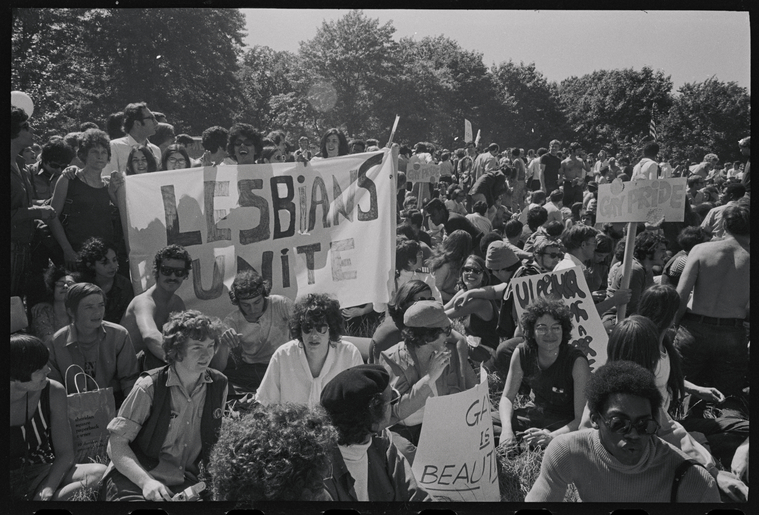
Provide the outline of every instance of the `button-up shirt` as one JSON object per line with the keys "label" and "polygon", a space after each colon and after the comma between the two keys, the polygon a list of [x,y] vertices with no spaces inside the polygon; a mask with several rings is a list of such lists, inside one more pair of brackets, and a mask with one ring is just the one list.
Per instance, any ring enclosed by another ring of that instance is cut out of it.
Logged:
{"label": "button-up shirt", "polygon": [[[79,341],[79,336],[74,324],[70,324],[57,331],[50,342],[46,344],[50,352],[48,363],[51,369],[49,378],[65,384],[65,378],[68,367],[74,364],[78,365],[84,370],[87,362],[92,360],[85,356],[92,357],[95,364],[94,377],[100,388],[113,387],[114,391],[121,391],[128,395],[139,374],[139,368],[129,334],[122,326],[104,320],[94,342],[84,344]],[[68,376],[73,381],[73,375]]]}

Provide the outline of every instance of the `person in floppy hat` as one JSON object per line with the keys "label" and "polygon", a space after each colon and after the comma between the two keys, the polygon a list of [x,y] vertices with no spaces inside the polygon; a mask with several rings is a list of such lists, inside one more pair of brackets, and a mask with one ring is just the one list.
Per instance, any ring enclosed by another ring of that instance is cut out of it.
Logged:
{"label": "person in floppy hat", "polygon": [[[402,330],[403,341],[381,353],[385,368],[390,376],[390,385],[397,390],[401,396],[392,413],[390,430],[405,438],[413,445],[402,450],[411,464],[419,439],[424,413],[424,405],[429,397],[446,395],[460,392],[477,385],[477,378],[471,367],[461,367],[455,343],[446,341],[452,330],[451,321],[446,315],[442,304],[436,301],[417,301],[405,311],[403,322],[405,326]],[[459,371],[463,369],[467,375],[461,377]]]}
{"label": "person in floppy hat", "polygon": [[331,448],[331,475],[325,481],[325,486],[334,501],[432,501],[431,496],[417,484],[409,463],[395,445],[387,427],[392,415],[392,408],[400,398],[400,394],[390,384],[390,375],[381,365],[370,364],[353,367],[339,373],[322,390],[320,401],[337,432],[337,445]]}

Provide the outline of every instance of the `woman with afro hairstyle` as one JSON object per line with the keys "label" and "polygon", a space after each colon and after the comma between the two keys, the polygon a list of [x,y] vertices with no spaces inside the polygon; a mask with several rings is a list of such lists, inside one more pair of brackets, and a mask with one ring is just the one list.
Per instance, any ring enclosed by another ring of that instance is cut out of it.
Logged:
{"label": "woman with afro hairstyle", "polygon": [[343,370],[363,363],[360,352],[352,343],[340,341],[343,328],[343,319],[338,301],[325,294],[311,293],[296,300],[290,322],[290,334],[293,339],[276,350],[272,356],[265,374],[256,394],[256,400],[262,404],[267,405],[288,402],[307,405],[311,407],[318,405],[321,392],[325,384]]}

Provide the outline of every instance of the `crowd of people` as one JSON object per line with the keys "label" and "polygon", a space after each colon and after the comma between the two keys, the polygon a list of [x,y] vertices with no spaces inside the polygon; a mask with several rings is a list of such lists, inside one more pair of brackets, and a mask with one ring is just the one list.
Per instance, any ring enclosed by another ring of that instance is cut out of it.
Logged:
{"label": "crowd of people", "polygon": [[[246,123],[205,129],[200,140],[205,153],[195,160],[186,150],[195,139],[174,133],[174,126],[144,103],[134,103],[108,118],[105,131],[89,121],[77,132],[35,143],[32,119],[20,108],[11,106],[11,297],[18,297],[11,327],[11,489],[16,500],[68,500],[84,488],[95,488],[101,501],[167,501],[203,480],[209,483],[200,498],[248,503],[265,500],[398,501],[446,500],[425,490],[412,473],[428,398],[455,394],[475,386],[480,365],[505,385],[497,408],[492,412],[496,444],[514,456],[529,448],[545,448],[540,476],[527,496],[527,501],[561,501],[572,482],[583,501],[700,502],[747,500],[750,241],[750,136],[737,143],[745,160],[727,163],[708,153],[701,164],[670,163],[654,140],[643,140],[637,156],[586,153],[579,144],[554,140],[536,151],[467,142],[453,151],[425,142],[397,147],[396,281],[388,305],[343,306],[326,292],[291,298],[274,294],[258,270],[238,270],[229,290],[229,314],[222,320],[187,307],[177,292],[192,270],[191,252],[177,244],[154,250],[151,287],[135,295],[129,275],[124,176],[197,167],[311,161],[379,150],[378,139],[348,139],[339,128],[326,131],[317,148],[303,135],[295,144],[279,129],[265,134]],[[537,297],[518,317],[511,280],[576,267],[583,273],[608,336],[608,363],[592,371],[586,354],[569,343],[573,325],[569,308],[557,298]],[[683,222],[595,223],[600,183],[677,178],[688,180]],[[75,463],[64,385],[72,364],[112,391],[118,412],[109,424],[106,463]],[[405,175],[415,163],[438,165],[439,180],[411,184]],[[343,337],[368,326],[371,339],[365,352]],[[624,267],[626,231],[635,230],[632,263]]]}

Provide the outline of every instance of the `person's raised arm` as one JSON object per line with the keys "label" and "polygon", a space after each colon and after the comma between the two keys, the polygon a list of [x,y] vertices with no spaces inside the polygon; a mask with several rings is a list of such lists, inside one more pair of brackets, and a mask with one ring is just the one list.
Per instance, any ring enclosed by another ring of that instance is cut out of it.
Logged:
{"label": "person's raised arm", "polygon": [[[493,308],[491,302],[483,299],[473,299],[473,300],[459,307],[446,308],[445,311],[446,315],[450,318],[459,318],[467,316],[471,314],[476,314],[485,321],[492,320],[493,315]],[[488,312],[490,313],[490,317],[487,316]]]}
{"label": "person's raised arm", "polygon": [[497,285],[471,289],[472,290],[461,291],[445,305],[445,309],[459,308],[476,299],[493,300],[498,300],[502,298],[507,288],[509,283],[501,283]]}
{"label": "person's raised arm", "polygon": [[55,453],[55,458],[52,466],[47,476],[38,489],[33,500],[42,501],[51,500],[67,472],[75,464],[75,458],[71,428],[69,423],[66,392],[63,386],[56,381],[50,380],[50,403],[51,425],[50,432]]}
{"label": "person's raised arm", "polygon": [[516,439],[513,431],[512,424],[513,404],[522,382],[523,376],[523,372],[520,361],[520,353],[518,349],[515,349],[512,355],[506,381],[499,405],[499,412],[502,426],[502,430],[499,445],[506,448],[516,445]]}

